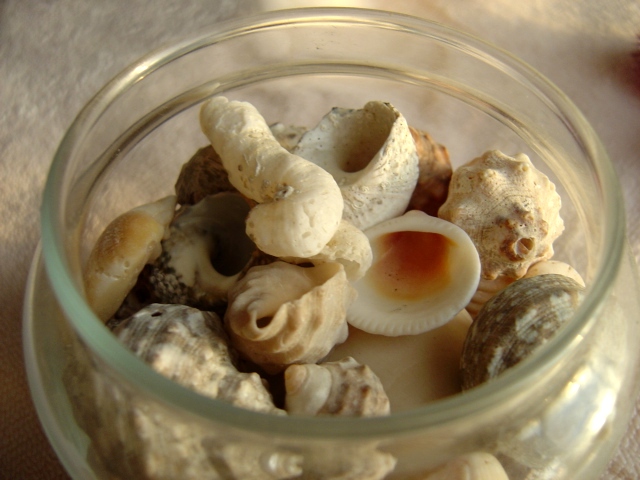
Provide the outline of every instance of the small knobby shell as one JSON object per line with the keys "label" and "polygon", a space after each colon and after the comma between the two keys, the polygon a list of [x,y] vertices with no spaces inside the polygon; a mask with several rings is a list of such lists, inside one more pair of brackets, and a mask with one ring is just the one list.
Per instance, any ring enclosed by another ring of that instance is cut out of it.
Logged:
{"label": "small knobby shell", "polygon": [[409,127],[410,131],[415,142],[418,156],[419,175],[417,183],[408,206],[409,210],[420,210],[432,216],[437,216],[438,210],[446,200],[452,173],[452,168],[447,148],[435,142],[430,135],[426,132]]}
{"label": "small knobby shell", "polygon": [[182,305],[172,305],[152,304],[122,322],[113,331],[120,341],[157,372],[175,381],[185,387],[207,396],[228,402],[239,407],[267,413],[285,413],[274,406],[271,395],[260,377],[257,373],[244,373],[237,371],[221,321],[214,313],[201,311]]}
{"label": "small knobby shell", "polygon": [[473,322],[466,337],[461,360],[462,388],[468,389],[494,378],[507,369],[515,365],[529,356],[539,347],[546,343],[574,314],[584,297],[584,287],[567,276],[555,274],[545,274],[517,280],[508,286],[485,304]]}
{"label": "small knobby shell", "polygon": [[146,264],[155,260],[161,253],[161,242],[168,232],[168,226],[175,212],[176,196],[168,196],[152,203],[139,206],[120,215],[109,224],[102,233],[91,251],[83,272],[83,283],[88,304],[102,321],[107,322],[118,309],[136,283],[140,273]]}
{"label": "small knobby shell", "polygon": [[285,402],[285,410],[291,414],[314,415],[350,416],[377,416],[389,414],[390,408],[389,400],[379,379],[373,371],[366,365],[361,364],[351,357],[347,357],[338,361],[315,364],[291,365],[285,370],[284,375],[286,393]]}
{"label": "small knobby shell", "polygon": [[372,265],[363,278],[353,284],[359,295],[347,313],[350,324],[369,333],[392,336],[417,334],[439,327],[450,320],[467,305],[476,289],[480,276],[480,263],[476,249],[469,237],[462,229],[452,223],[413,209],[401,216],[383,222],[365,231],[371,243],[373,254]]}
{"label": "small knobby shell", "polygon": [[229,303],[224,320],[234,346],[247,358],[260,366],[269,373],[277,373],[292,363],[314,363],[324,358],[335,345],[344,341],[347,336],[346,310],[353,300],[356,293],[348,281],[342,265],[338,263],[327,263],[312,267],[302,267],[278,261],[270,264],[251,268],[243,278],[237,282],[229,292]]}
{"label": "small knobby shell", "polygon": [[415,144],[405,118],[389,103],[371,100],[361,109],[334,108],[316,126],[303,135],[293,152],[321,167],[332,175],[340,187],[344,201],[343,218],[362,230],[403,213],[407,207],[418,178],[418,159]]}
{"label": "small knobby shell", "polygon": [[438,216],[459,226],[467,232],[477,247],[482,264],[482,276],[486,279],[493,279],[501,275],[514,278],[521,278],[533,263],[548,259],[553,255],[553,241],[563,232],[564,224],[560,216],[561,200],[553,184],[546,175],[537,170],[525,153],[510,157],[498,151],[490,151],[453,171],[447,200],[439,209]]}
{"label": "small knobby shell", "polygon": [[170,225],[168,238],[162,241],[162,255],[142,273],[151,290],[151,297],[160,303],[179,303],[203,309],[211,310],[226,303],[228,290],[251,266],[274,260],[260,252],[246,234],[244,220],[251,207],[239,193],[226,192],[207,196],[195,205],[183,206]]}

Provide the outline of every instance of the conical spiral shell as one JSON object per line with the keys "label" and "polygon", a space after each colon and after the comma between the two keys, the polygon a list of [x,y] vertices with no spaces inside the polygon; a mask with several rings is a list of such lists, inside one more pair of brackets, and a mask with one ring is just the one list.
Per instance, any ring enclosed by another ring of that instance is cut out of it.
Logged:
{"label": "conical spiral shell", "polygon": [[343,265],[336,263],[329,263],[307,268],[278,261],[267,265],[254,267],[229,291],[229,305],[224,318],[225,324],[234,345],[243,355],[270,373],[276,373],[292,363],[314,363],[324,358],[333,346],[344,341],[348,334],[346,319],[346,310],[353,300],[355,292],[347,280]]}
{"label": "conical spiral shell", "polygon": [[484,305],[469,329],[463,349],[461,360],[462,388],[469,389],[498,376],[502,372],[523,360],[551,338],[561,326],[571,318],[584,298],[584,288],[569,277],[555,274],[547,274],[517,280],[503,290]]}
{"label": "conical spiral shell", "polygon": [[292,365],[285,370],[285,386],[286,390],[285,409],[291,414],[347,416],[372,416],[387,415],[390,410],[389,400],[379,379],[367,365],[362,365],[350,356],[339,361],[316,364]]}

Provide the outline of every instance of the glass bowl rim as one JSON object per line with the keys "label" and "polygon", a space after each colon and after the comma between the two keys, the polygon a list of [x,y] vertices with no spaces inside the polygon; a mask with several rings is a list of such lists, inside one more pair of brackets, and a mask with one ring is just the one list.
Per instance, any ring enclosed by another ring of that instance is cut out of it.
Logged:
{"label": "glass bowl rim", "polygon": [[[245,430],[269,432],[275,434],[322,438],[341,436],[346,438],[402,434],[459,420],[495,406],[550,367],[580,343],[579,334],[590,328],[599,306],[609,293],[622,261],[625,232],[623,201],[614,169],[596,134],[576,106],[551,82],[533,68],[508,52],[484,40],[434,21],[394,12],[356,8],[311,7],[273,11],[218,23],[205,33],[198,33],[185,40],[149,53],[123,70],[109,82],[84,106],[63,137],[56,152],[46,181],[41,210],[42,251],[46,270],[56,297],[67,317],[84,342],[114,370],[157,400],[198,416]],[[532,361],[523,361],[496,379],[466,392],[442,399],[417,408],[383,417],[368,418],[277,416],[246,410],[195,393],[156,373],[118,342],[88,307],[71,276],[59,226],[63,223],[62,197],[67,158],[75,145],[97,120],[101,111],[131,86],[155,70],[192,51],[260,29],[333,22],[376,28],[404,29],[414,35],[423,35],[470,49],[517,74],[565,116],[590,152],[600,180],[607,187],[602,191],[605,213],[603,243],[608,246],[603,253],[595,279],[573,322],[539,350]]]}

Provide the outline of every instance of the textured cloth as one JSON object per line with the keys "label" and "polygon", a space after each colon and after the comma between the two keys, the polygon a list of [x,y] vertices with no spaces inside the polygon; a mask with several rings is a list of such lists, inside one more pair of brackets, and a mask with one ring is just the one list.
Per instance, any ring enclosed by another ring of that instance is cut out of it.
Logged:
{"label": "textured cloth", "polygon": [[[627,208],[629,238],[636,259],[640,258],[639,162],[640,68],[634,69],[633,51],[638,48],[636,35],[640,32],[640,3],[635,0],[586,1],[560,0],[541,0],[534,2],[514,2],[510,0],[412,0],[395,3],[383,0],[323,1],[278,1],[194,0],[190,2],[126,0],[0,0],[0,237],[3,241],[0,256],[0,430],[0,479],[62,479],[67,477],[41,431],[30,398],[23,368],[21,341],[21,312],[28,267],[39,237],[38,210],[46,174],[57,144],[80,108],[105,82],[138,57],[161,44],[180,39],[219,20],[247,15],[258,11],[295,6],[354,6],[392,9],[433,19],[483,37],[521,57],[556,83],[579,106],[602,139],[620,175]],[[627,480],[640,478],[640,403],[638,399],[635,418],[603,478]]]}

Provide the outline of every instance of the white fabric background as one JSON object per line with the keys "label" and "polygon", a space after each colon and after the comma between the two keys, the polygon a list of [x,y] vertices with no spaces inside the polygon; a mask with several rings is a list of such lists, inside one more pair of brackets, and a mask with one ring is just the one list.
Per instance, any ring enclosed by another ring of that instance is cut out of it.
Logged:
{"label": "white fabric background", "polygon": [[[184,37],[222,19],[247,15],[262,10],[296,6],[335,5],[390,9],[437,20],[483,37],[517,54],[555,82],[583,111],[605,144],[621,178],[629,222],[629,236],[635,258],[640,259],[640,228],[638,179],[640,175],[640,59],[634,60],[632,53],[637,50],[640,31],[640,3],[636,0],[581,1],[565,0],[544,0],[515,2],[511,0],[414,0],[406,1],[358,0],[349,1],[221,0],[178,2],[167,0],[0,0],[0,241],[0,441],[0,479],[60,479],[67,478],[42,434],[30,400],[23,368],[21,344],[21,310],[28,267],[39,237],[38,213],[44,181],[54,150],[74,116],[95,91],[125,66],[156,46]],[[603,478],[631,480],[640,477],[640,399],[633,423]]]}

